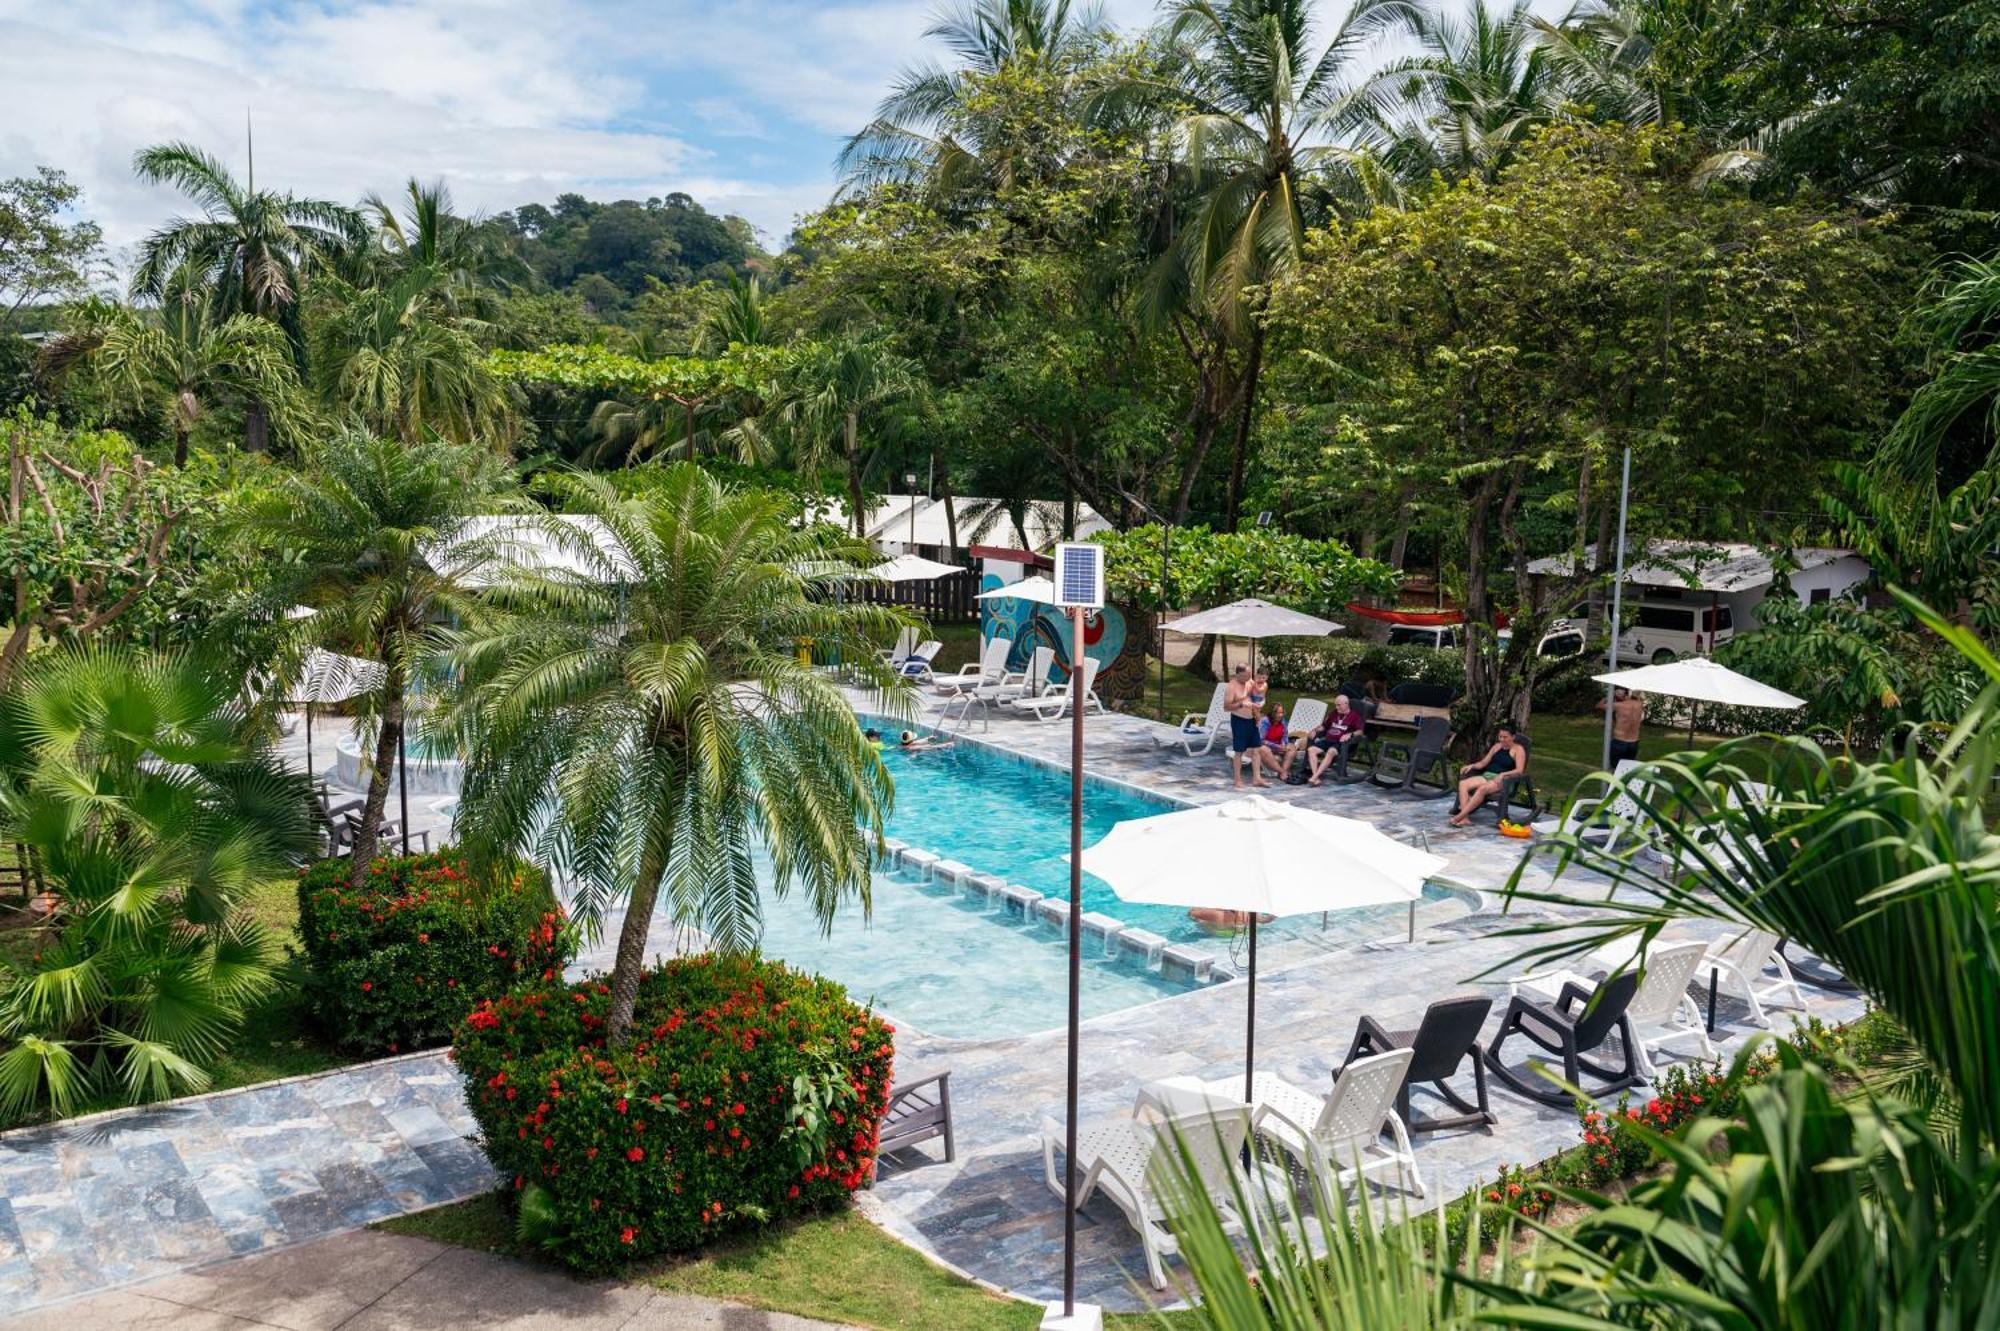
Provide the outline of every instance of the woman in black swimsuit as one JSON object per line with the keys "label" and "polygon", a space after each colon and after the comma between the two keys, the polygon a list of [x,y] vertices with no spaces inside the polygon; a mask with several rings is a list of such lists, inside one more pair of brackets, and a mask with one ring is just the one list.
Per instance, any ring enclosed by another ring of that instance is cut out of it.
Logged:
{"label": "woman in black swimsuit", "polygon": [[1448,820],[1452,826],[1467,826],[1472,813],[1487,797],[1500,793],[1504,779],[1525,770],[1526,754],[1512,728],[1503,726],[1496,733],[1495,742],[1480,759],[1461,768],[1458,789],[1458,812]]}

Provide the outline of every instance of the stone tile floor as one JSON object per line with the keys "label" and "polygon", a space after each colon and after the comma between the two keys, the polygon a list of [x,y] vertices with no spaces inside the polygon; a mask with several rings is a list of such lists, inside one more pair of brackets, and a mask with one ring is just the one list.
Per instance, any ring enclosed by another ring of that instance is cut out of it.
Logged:
{"label": "stone tile floor", "polygon": [[[0,1315],[347,1231],[381,1217],[471,1196],[495,1181],[473,1142],[456,1075],[439,1052],[0,1136]],[[886,1164],[866,1207],[889,1231],[947,1263],[1031,1299],[1054,1297],[1060,1283],[1062,1214],[1041,1178],[1039,1124],[1062,1111],[1064,1039],[1060,1031],[1007,1040],[959,1042],[905,1032],[899,1041],[899,1070],[906,1078],[951,1068],[959,1159],[947,1166],[921,1151]],[[1427,931],[1416,945],[1270,956],[1258,981],[1257,1066],[1318,1090],[1344,1054],[1358,1014],[1408,1025],[1433,998],[1479,987],[1504,998],[1504,984],[1472,978],[1515,955],[1519,941],[1489,936],[1502,918],[1488,910]],[[1246,987],[1226,983],[1097,1018],[1083,1030],[1083,1115],[1128,1113],[1139,1085],[1167,1074],[1241,1075]],[[1428,1204],[1451,1197],[1506,1163],[1536,1160],[1575,1140],[1574,1118],[1495,1090],[1496,1128],[1419,1139]],[[1507,880],[1521,851],[1486,828],[1445,830],[1442,805],[1364,787],[1276,787],[1267,792],[1394,828],[1424,827],[1454,882],[1491,892]],[[1163,726],[1114,715],[1090,720],[1086,770],[1198,804],[1232,797],[1224,756],[1191,760],[1152,742]],[[1145,1284],[1137,1240],[1116,1208],[1098,1200],[1080,1217],[1079,1264],[1083,1296],[1118,1309],[1161,1301]],[[1067,727],[1001,717],[970,738],[1065,767]],[[1831,1021],[1858,1015],[1859,999],[1807,988],[1811,1011]],[[447,828],[448,811],[433,797],[412,801],[413,827]],[[1745,1012],[1724,1000],[1719,1033],[1734,1044],[1750,1033]],[[689,945],[690,936],[657,921],[650,951],[664,956]],[[580,968],[605,966],[620,921],[613,917]],[[330,756],[332,725],[315,735]]]}

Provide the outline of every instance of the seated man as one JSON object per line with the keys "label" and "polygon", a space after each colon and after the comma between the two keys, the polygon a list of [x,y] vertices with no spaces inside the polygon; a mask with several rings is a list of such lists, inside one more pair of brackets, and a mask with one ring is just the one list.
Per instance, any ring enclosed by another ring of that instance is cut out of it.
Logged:
{"label": "seated man", "polygon": [[1512,727],[1502,726],[1497,730],[1495,741],[1480,759],[1461,768],[1456,810],[1449,819],[1450,825],[1462,827],[1469,824],[1471,814],[1488,798],[1500,792],[1506,779],[1524,772],[1527,764],[1527,753],[1521,742],[1525,735],[1518,735]]}
{"label": "seated man", "polygon": [[1361,712],[1353,707],[1348,695],[1337,695],[1325,720],[1308,738],[1308,785],[1319,786],[1328,767],[1337,764],[1336,779],[1346,779],[1348,756],[1365,732],[1365,719]]}

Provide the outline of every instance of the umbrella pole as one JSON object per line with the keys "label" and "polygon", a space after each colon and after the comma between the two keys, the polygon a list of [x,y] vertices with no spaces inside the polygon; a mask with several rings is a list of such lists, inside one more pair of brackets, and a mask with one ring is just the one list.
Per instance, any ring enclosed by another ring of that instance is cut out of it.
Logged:
{"label": "umbrella pole", "polygon": [[397,762],[398,770],[402,852],[405,857],[410,854],[410,830],[407,779],[407,765],[404,730],[399,729]]}
{"label": "umbrella pole", "polygon": [[1688,746],[1691,751],[1694,747],[1695,742],[1696,712],[1698,704],[1690,699],[1688,737]]}
{"label": "umbrella pole", "polygon": [[1245,1103],[1253,1102],[1252,1092],[1256,1014],[1255,998],[1256,984],[1258,914],[1253,909],[1249,914],[1248,977],[1248,994],[1246,1028],[1246,1050],[1244,1096]]}

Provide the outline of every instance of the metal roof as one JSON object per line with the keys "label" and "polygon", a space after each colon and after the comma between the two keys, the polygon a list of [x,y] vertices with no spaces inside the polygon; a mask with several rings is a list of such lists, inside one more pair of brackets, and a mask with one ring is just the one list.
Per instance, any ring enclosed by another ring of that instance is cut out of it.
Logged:
{"label": "metal roof", "polygon": [[[1625,579],[1628,584],[1718,592],[1735,592],[1768,585],[1777,576],[1767,549],[1745,543],[1656,540],[1628,556]],[[1799,571],[1816,568],[1856,554],[1852,549],[1832,547],[1794,547],[1789,554]],[[1573,569],[1572,555],[1566,553],[1530,561],[1529,573],[1539,575],[1568,575]],[[1593,543],[1584,550],[1586,566],[1596,563],[1596,548]]]}

